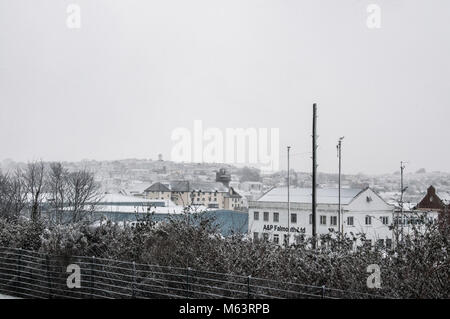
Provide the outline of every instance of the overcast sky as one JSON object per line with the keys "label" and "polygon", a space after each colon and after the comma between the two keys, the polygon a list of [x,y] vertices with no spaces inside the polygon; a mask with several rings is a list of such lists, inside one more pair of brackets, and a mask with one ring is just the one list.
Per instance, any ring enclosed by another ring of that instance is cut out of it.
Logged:
{"label": "overcast sky", "polygon": [[[7,158],[23,161],[38,159],[53,160],[156,158],[159,152],[168,160],[172,149],[171,132],[178,127],[193,129],[194,120],[202,120],[204,127],[231,128],[280,128],[280,162],[285,167],[285,146],[292,145],[292,153],[303,153],[292,157],[292,168],[310,171],[311,129],[312,102],[318,103],[319,171],[332,172],[337,170],[336,143],[339,136],[345,136],[343,147],[343,172],[348,173],[380,173],[397,171],[401,160],[408,161],[410,170],[419,169],[450,171],[450,121],[450,0],[389,0],[383,1],[337,0],[222,0],[106,1],[0,0],[0,160]],[[66,27],[67,5],[73,2],[81,6],[81,29],[70,29]],[[366,24],[367,6],[375,2],[381,7],[381,29],[369,29]]]}

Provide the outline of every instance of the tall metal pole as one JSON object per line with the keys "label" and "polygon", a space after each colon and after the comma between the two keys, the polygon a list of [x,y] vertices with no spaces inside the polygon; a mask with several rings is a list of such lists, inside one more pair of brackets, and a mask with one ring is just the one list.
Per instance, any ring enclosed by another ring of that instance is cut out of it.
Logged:
{"label": "tall metal pole", "polygon": [[403,209],[403,195],[405,188],[404,190],[403,181],[403,172],[405,168],[404,162],[402,160],[401,162],[401,167],[400,165],[401,171],[400,170],[401,176],[401,185],[400,204],[400,209],[401,225],[402,230],[401,232],[401,236],[403,240],[403,234],[404,222],[405,222],[404,218]]}
{"label": "tall metal pole", "polygon": [[317,107],[315,102],[313,105],[313,126],[312,131],[313,129],[312,140],[312,168],[312,230],[313,244],[313,248],[316,248],[316,238],[317,234],[316,229],[316,188],[317,154],[316,155],[317,148],[316,139],[317,111]]}
{"label": "tall metal pole", "polygon": [[400,165],[401,171],[401,186],[400,203],[401,205],[400,209],[402,215],[403,213],[403,194],[404,190],[403,183],[403,173],[405,166],[402,160],[401,163],[401,167]]}
{"label": "tall metal pole", "polygon": [[284,244],[287,246],[289,246],[290,236],[290,146],[287,146],[287,189],[288,209],[288,230],[287,243]]}
{"label": "tall metal pole", "polygon": [[341,205],[341,157],[342,141],[344,137],[340,137],[338,143],[337,147],[338,149],[339,167],[338,180],[338,228],[343,234],[343,215],[341,220],[341,216],[342,212]]}

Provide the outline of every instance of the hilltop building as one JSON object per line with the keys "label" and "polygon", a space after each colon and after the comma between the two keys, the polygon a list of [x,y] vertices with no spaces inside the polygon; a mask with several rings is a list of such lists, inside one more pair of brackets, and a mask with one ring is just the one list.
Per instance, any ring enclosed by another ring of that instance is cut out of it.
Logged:
{"label": "hilltop building", "polygon": [[223,168],[222,168],[217,171],[216,174],[216,182],[221,182],[224,186],[229,187],[229,186],[231,179],[231,174],[230,174]]}

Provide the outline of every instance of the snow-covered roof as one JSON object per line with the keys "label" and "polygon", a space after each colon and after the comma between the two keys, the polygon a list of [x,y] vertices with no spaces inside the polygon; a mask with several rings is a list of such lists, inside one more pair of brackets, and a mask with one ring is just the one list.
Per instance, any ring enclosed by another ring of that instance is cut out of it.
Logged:
{"label": "snow-covered roof", "polygon": [[174,206],[178,206],[170,200],[162,200],[148,199],[140,197],[123,195],[114,193],[108,193],[101,196],[99,203],[103,205],[108,204],[119,204],[131,206],[136,205],[148,206],[152,206],[152,204],[157,204],[164,203],[165,206],[169,207]]}
{"label": "snow-covered roof", "polygon": [[177,205],[169,200],[154,200],[131,196],[127,196],[120,194],[104,194],[95,209],[96,211],[101,212],[131,213],[140,213],[153,212],[157,214],[179,214],[183,213],[183,206]]}
{"label": "snow-covered roof", "polygon": [[[316,200],[318,204],[338,204],[339,200],[338,195],[338,188],[317,188]],[[312,203],[312,188],[296,188],[290,187],[290,202],[295,203]],[[287,187],[279,187],[271,190],[258,199],[258,202],[287,202]],[[344,205],[349,204],[353,198],[354,198],[364,189],[357,189],[341,188],[341,203]]]}
{"label": "snow-covered roof", "polygon": [[153,184],[144,191],[147,192],[190,192],[195,191],[195,192],[199,191],[206,192],[227,192],[230,190],[220,182],[202,181],[188,181],[182,180],[184,181],[172,181],[165,184],[158,182]]}
{"label": "snow-covered roof", "polygon": [[167,186],[160,182],[156,182],[149,187],[144,190],[146,192],[170,192],[170,190]]}
{"label": "snow-covered roof", "polygon": [[444,192],[438,192],[437,195],[445,204],[449,204],[450,202],[450,193]]}

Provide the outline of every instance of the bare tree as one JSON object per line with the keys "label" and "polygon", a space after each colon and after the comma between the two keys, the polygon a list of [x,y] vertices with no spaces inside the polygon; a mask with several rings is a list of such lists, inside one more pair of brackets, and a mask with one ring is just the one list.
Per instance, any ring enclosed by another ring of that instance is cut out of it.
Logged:
{"label": "bare tree", "polygon": [[24,188],[24,184],[20,172],[16,171],[14,175],[0,173],[0,216],[4,217],[8,220],[16,220],[22,211],[25,206],[26,202],[26,193]]}
{"label": "bare tree", "polygon": [[45,170],[44,163],[41,161],[35,162],[28,163],[26,169],[22,173],[23,180],[29,203],[31,219],[35,221],[40,217],[41,211],[41,205],[43,197],[43,192],[45,180]]}
{"label": "bare tree", "polygon": [[55,215],[55,221],[61,223],[63,215],[67,189],[67,182],[69,173],[63,166],[60,162],[54,162],[49,165],[49,170],[46,177],[48,190],[52,197],[49,200],[51,209]]}
{"label": "bare tree", "polygon": [[95,182],[93,174],[86,170],[79,170],[81,171],[72,172],[67,175],[67,196],[66,194],[68,208],[72,216],[72,221],[77,222],[86,217],[89,213],[93,212],[100,199],[99,185]]}

